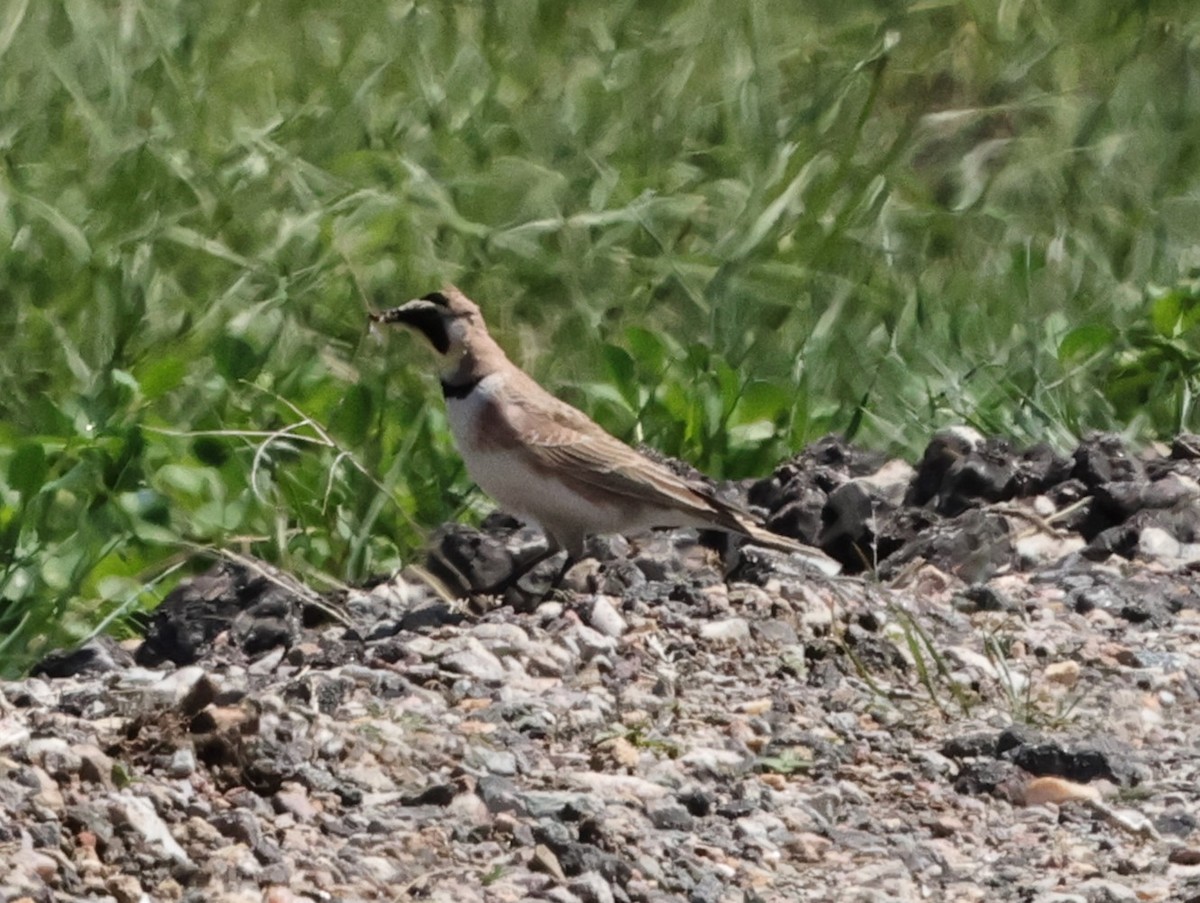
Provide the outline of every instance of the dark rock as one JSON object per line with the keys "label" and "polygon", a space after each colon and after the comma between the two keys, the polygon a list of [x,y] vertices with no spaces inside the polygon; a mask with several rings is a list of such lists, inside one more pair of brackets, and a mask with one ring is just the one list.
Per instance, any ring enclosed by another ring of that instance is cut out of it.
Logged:
{"label": "dark rock", "polygon": [[1178,460],[1193,460],[1200,459],[1200,436],[1186,433],[1178,436],[1172,441],[1171,458]]}
{"label": "dark rock", "polygon": [[1011,447],[998,440],[990,440],[981,447],[976,448],[953,462],[945,474],[933,501],[936,510],[947,516],[953,516],[984,503],[996,502],[1012,498],[1015,493],[1016,465]]}
{"label": "dark rock", "polygon": [[[849,478],[863,477],[877,472],[886,460],[886,456],[880,452],[865,449],[852,445],[839,436],[830,435],[822,438],[808,446],[801,455],[782,465],[784,469],[791,468],[795,471],[812,471],[832,473]],[[827,483],[825,488],[831,488],[836,483]]]}
{"label": "dark rock", "polygon": [[[177,586],[155,612],[144,641],[135,654],[137,664],[152,666],[168,661],[181,665],[195,663],[208,650],[217,635],[229,629],[243,612],[246,616],[239,621],[243,642],[258,648],[268,648],[271,642],[289,642],[300,619],[301,597],[287,588],[291,578],[280,576],[266,564],[251,568],[234,562],[222,561],[207,572]],[[292,623],[258,628],[260,623],[253,611],[266,613],[267,620],[273,621],[281,617]]]}
{"label": "dark rock", "polygon": [[566,560],[566,553],[559,553],[537,564],[525,571],[515,585],[508,587],[503,600],[516,611],[522,613],[532,612],[555,587]]}
{"label": "dark rock", "polygon": [[[543,841],[556,855],[566,876],[573,877],[589,872],[597,872],[611,885],[626,885],[633,873],[633,867],[620,857],[606,852],[591,844],[568,842],[556,845]],[[538,833],[535,829],[535,838]]]}
{"label": "dark rock", "polygon": [[[585,542],[584,555],[605,563],[623,561],[629,558],[634,546],[629,539],[619,534],[589,536]],[[669,534],[661,534],[669,543],[670,539]]]}
{"label": "dark rock", "polygon": [[279,791],[284,781],[293,775],[293,771],[277,759],[269,755],[260,755],[247,762],[242,770],[242,779],[245,786],[264,796],[268,796]]}
{"label": "dark rock", "polygon": [[821,513],[827,495],[848,480],[869,475],[877,471],[886,459],[884,455],[854,447],[839,437],[828,436],[813,443],[798,455],[779,465],[770,477],[752,483],[748,488],[747,501],[754,508],[764,512],[764,521],[773,531],[814,544],[822,524]]}
{"label": "dark rock", "polygon": [[922,506],[934,501],[941,491],[951,468],[983,445],[983,437],[971,428],[957,427],[940,431],[933,436],[918,465],[915,477],[904,500],[905,505]]}
{"label": "dark rock", "polygon": [[1145,526],[1158,526],[1165,530],[1177,540],[1184,543],[1200,542],[1200,505],[1193,501],[1186,501],[1168,510],[1158,511],[1151,513]]}
{"label": "dark rock", "polygon": [[787,646],[796,644],[799,640],[795,627],[790,623],[781,619],[771,619],[760,621],[751,621],[750,626],[752,635],[759,641],[778,646]]}
{"label": "dark rock", "polygon": [[997,735],[991,732],[981,731],[950,738],[943,742],[940,751],[942,755],[954,759],[992,757],[998,755],[997,742]]}
{"label": "dark rock", "polygon": [[886,578],[914,559],[921,558],[971,583],[983,582],[1000,570],[1013,564],[1015,560],[1008,524],[1000,515],[977,509],[968,511],[953,519],[937,523],[886,559],[880,574]]}
{"label": "dark rock", "polygon": [[318,711],[331,716],[345,699],[352,687],[350,682],[342,679],[320,680],[315,693]]}
{"label": "dark rock", "polygon": [[341,679],[324,679],[315,675],[293,682],[285,692],[285,698],[297,700],[313,705],[323,714],[333,715],[352,687],[351,682]]}
{"label": "dark rock", "polygon": [[30,677],[64,678],[77,676],[101,674],[133,665],[133,656],[119,645],[113,637],[99,636],[88,641],[77,649],[51,652],[30,670]]}
{"label": "dark rock", "polygon": [[852,480],[841,485],[829,494],[822,517],[824,524],[821,536],[822,543],[834,541],[843,536],[860,537],[869,533],[869,520],[875,516],[879,506],[886,503],[871,491],[870,485],[861,480]]}
{"label": "dark rock", "polygon": [[1109,482],[1093,487],[1092,493],[1100,511],[1109,516],[1114,522],[1119,523],[1141,508],[1150,485],[1150,482],[1126,480],[1118,482]]}
{"label": "dark rock", "polygon": [[1055,519],[1055,525],[1062,530],[1078,533],[1086,539],[1095,536],[1098,531],[1109,525],[1104,516],[1097,513],[1096,506],[1082,480],[1068,479],[1045,490],[1044,495],[1053,503],[1058,513]]}
{"label": "dark rock", "polygon": [[55,818],[42,821],[27,823],[25,827],[34,847],[57,849],[62,841],[62,827]]}
{"label": "dark rock", "polygon": [[338,781],[332,790],[344,807],[353,807],[361,805],[363,801],[363,792],[362,790],[347,783]]}
{"label": "dark rock", "polygon": [[98,687],[93,684],[87,683],[77,689],[64,689],[60,698],[59,711],[78,717],[84,717],[86,713],[104,705],[106,696]]}
{"label": "dark rock", "polygon": [[108,843],[113,840],[115,828],[107,810],[100,803],[88,802],[67,806],[64,816],[64,825],[72,834],[77,835],[84,831],[90,832],[96,839],[98,852],[104,853]]}
{"label": "dark rock", "polygon": [[1041,735],[1030,726],[1019,724],[1013,724],[1006,728],[997,736],[995,744],[995,754],[1000,755],[1024,745],[1040,742]]}
{"label": "dark rock", "polygon": [[825,551],[844,565],[850,573],[860,572],[876,557],[878,545],[877,524],[892,514],[896,507],[878,491],[860,479],[843,484],[832,492],[822,513],[823,525],[818,542]]}
{"label": "dark rock", "polygon": [[1116,516],[1124,518],[1144,509],[1174,509],[1189,506],[1195,502],[1200,493],[1194,485],[1169,473],[1161,479],[1150,481],[1134,480],[1104,484],[1095,490],[1096,500]]}
{"label": "dark rock", "polygon": [[179,701],[176,708],[186,718],[193,718],[208,706],[213,703],[217,696],[218,688],[212,677],[205,673],[193,682]]}
{"label": "dark rock", "polygon": [[583,903],[613,903],[616,898],[613,890],[598,873],[584,873],[569,882],[568,889]]}
{"label": "dark rock", "polygon": [[[293,870],[286,861],[281,861],[283,854],[281,848],[269,842],[264,842],[264,845],[254,852],[265,866],[257,876],[257,880],[265,887],[274,886],[287,886],[291,883],[293,876]],[[272,850],[270,862],[265,862],[262,851],[265,847]],[[274,851],[280,851],[277,859]]]}
{"label": "dark rock", "polygon": [[706,817],[710,812],[713,806],[711,797],[700,788],[696,788],[678,793],[676,799],[687,809],[691,815],[699,818]]}
{"label": "dark rock", "polygon": [[961,595],[970,608],[966,607],[960,610],[981,611],[991,611],[995,612],[1008,611],[1014,608],[1013,603],[992,586],[985,584],[975,584],[966,588]]}
{"label": "dark rock", "polygon": [[637,564],[627,560],[607,563],[601,572],[598,591],[608,595],[622,596],[647,584],[647,578],[644,572]]}
{"label": "dark rock", "polygon": [[433,784],[418,793],[402,795],[400,799],[401,803],[406,806],[448,806],[458,793],[458,789],[454,783]]}
{"label": "dark rock", "polygon": [[1022,745],[1008,753],[1013,762],[1034,775],[1054,775],[1080,782],[1086,782],[1099,778],[1112,779],[1114,776],[1105,756],[1097,750],[1078,750],[1069,752],[1056,743],[1048,742],[1037,744]]}
{"label": "dark rock", "polygon": [[1112,583],[1091,581],[1070,590],[1067,595],[1067,603],[1076,613],[1084,614],[1098,608],[1136,624],[1147,623],[1160,627],[1168,626],[1182,608],[1193,608],[1200,603],[1200,598],[1192,587],[1185,585],[1160,584],[1137,578]]}
{"label": "dark rock", "polygon": [[249,656],[255,656],[279,646],[290,647],[295,640],[296,630],[286,619],[270,617],[261,619],[248,619],[244,631],[238,631],[240,644],[244,652]]}
{"label": "dark rock", "polygon": [[1024,727],[1013,726],[1001,733],[996,745],[996,755],[1008,760],[1032,774],[1040,776],[1051,775],[1082,783],[1102,778],[1127,786],[1137,785],[1146,777],[1146,770],[1129,746],[1114,738],[1103,736],[1093,736],[1084,741],[1068,743],[1042,737],[1036,732]]}
{"label": "dark rock", "polygon": [[1113,434],[1095,434],[1084,439],[1074,452],[1072,476],[1081,480],[1092,492],[1105,483],[1138,479],[1145,473],[1142,464],[1131,456],[1122,438]]}
{"label": "dark rock", "polygon": [[245,809],[238,808],[214,815],[209,821],[222,835],[243,843],[253,849],[258,847],[263,838],[261,826],[254,814]]}
{"label": "dark rock", "polygon": [[1113,555],[1131,559],[1137,551],[1140,531],[1134,524],[1126,523],[1104,529],[1095,535],[1081,554],[1088,559],[1094,561],[1102,561]]}
{"label": "dark rock", "polygon": [[694,886],[688,897],[688,903],[719,903],[723,898],[726,886],[726,882],[715,874],[707,871]]}
{"label": "dark rock", "polygon": [[881,518],[877,524],[877,534],[872,547],[856,547],[854,552],[859,562],[858,566],[840,558],[851,573],[858,569],[874,569],[882,562],[886,561],[895,553],[943,520],[937,513],[927,508],[901,507]]}
{"label": "dark rock", "polygon": [[894,643],[862,628],[857,624],[853,624],[848,627],[845,638],[854,652],[856,667],[861,664],[873,672],[886,673],[904,672],[908,666],[908,662]]}
{"label": "dark rock", "polygon": [[575,841],[576,837],[571,828],[557,820],[544,818],[539,820],[534,830],[534,836],[535,840],[548,846],[552,849],[564,847]]}
{"label": "dark rock", "polygon": [[669,799],[651,801],[646,807],[646,813],[651,822],[656,828],[664,830],[691,831],[693,826],[693,816],[684,805]]}
{"label": "dark rock", "polygon": [[456,610],[443,600],[438,599],[430,601],[404,612],[398,625],[399,630],[418,632],[425,632],[439,627],[460,624],[466,616],[460,611]]}
{"label": "dark rock", "polygon": [[[647,536],[640,538],[630,560],[650,583],[674,582],[684,577],[682,566],[682,556],[677,534],[657,531]],[[631,587],[634,592],[642,588],[642,584]]]}
{"label": "dark rock", "polygon": [[1070,477],[1074,462],[1059,455],[1046,443],[1038,443],[1023,452],[1017,462],[1017,469],[1014,479],[1014,494],[1019,497],[1028,497],[1045,493],[1060,485]]}
{"label": "dark rock", "polygon": [[758,811],[760,807],[758,801],[750,799],[734,799],[723,802],[716,807],[716,814],[728,820],[735,820],[753,814]]}
{"label": "dark rock", "polygon": [[505,541],[514,531],[511,527],[489,532],[458,524],[444,525],[435,535],[427,561],[428,569],[458,593],[483,592],[503,584],[514,574],[517,564]]}
{"label": "dark rock", "polygon": [[1190,812],[1182,806],[1175,806],[1158,815],[1154,822],[1155,828],[1162,834],[1183,838],[1187,837],[1200,827],[1200,821]]}
{"label": "dark rock", "polygon": [[826,503],[825,493],[820,490],[809,487],[799,487],[787,493],[790,499],[766,517],[765,523],[768,529],[780,535],[791,537],[815,545],[822,530],[823,510]]}
{"label": "dark rock", "polygon": [[1015,779],[1019,773],[1015,765],[1008,761],[989,759],[979,759],[964,762],[954,783],[955,791],[962,794],[976,795],[997,793],[1002,787]]}

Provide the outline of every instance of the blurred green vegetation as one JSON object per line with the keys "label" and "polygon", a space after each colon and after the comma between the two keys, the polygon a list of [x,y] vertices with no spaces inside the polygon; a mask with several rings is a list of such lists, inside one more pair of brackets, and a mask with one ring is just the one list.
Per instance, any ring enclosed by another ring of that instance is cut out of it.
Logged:
{"label": "blurred green vegetation", "polygon": [[810,439],[830,431],[911,454],[944,422],[1065,446],[1087,429],[1116,428],[1143,439],[1195,428],[1200,247],[1200,19],[1192,2],[1099,0],[760,3],[752,0],[571,4],[522,0],[470,3],[129,0],[7,0],[0,10],[0,675],[16,673],[47,647],[127,624],[208,554],[247,550],[330,586],[389,570],[405,560],[431,525],[478,505],[449,442],[436,387],[417,341],[367,339],[364,313],[454,281],[481,302],[502,342],[542,381],[628,439],[644,440],[720,476],[759,474]]}

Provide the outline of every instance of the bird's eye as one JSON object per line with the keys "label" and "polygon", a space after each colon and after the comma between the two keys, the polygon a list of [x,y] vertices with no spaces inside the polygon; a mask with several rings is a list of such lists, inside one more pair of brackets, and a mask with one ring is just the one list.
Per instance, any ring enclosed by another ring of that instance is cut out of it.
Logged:
{"label": "bird's eye", "polygon": [[442,307],[449,307],[449,302],[445,295],[440,292],[432,292],[422,297],[422,300],[430,302]]}

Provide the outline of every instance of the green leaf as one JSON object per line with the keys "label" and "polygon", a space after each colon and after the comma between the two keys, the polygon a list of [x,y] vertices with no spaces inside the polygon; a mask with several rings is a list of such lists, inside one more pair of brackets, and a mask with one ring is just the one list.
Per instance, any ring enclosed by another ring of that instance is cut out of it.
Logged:
{"label": "green leaf", "polygon": [[25,15],[28,5],[28,0],[17,0],[15,2],[8,4],[5,14],[0,20],[0,56],[2,56],[9,47]]}
{"label": "green leaf", "polygon": [[227,461],[230,453],[227,442],[221,438],[213,436],[199,436],[192,444],[192,451],[198,460],[207,465],[219,468]]}
{"label": "green leaf", "polygon": [[1090,357],[1096,354],[1113,348],[1116,336],[1113,328],[1099,324],[1090,324],[1078,327],[1068,332],[1059,343],[1058,358],[1063,362]]}
{"label": "green leaf", "polygon": [[365,386],[356,384],[351,386],[345,393],[334,411],[330,421],[330,428],[336,434],[354,444],[359,444],[365,440],[372,420],[374,407],[371,393]]}
{"label": "green leaf", "polygon": [[606,344],[601,350],[605,365],[611,379],[623,399],[630,409],[634,410],[638,409],[639,391],[636,363],[629,353],[617,346]]}
{"label": "green leaf", "polygon": [[58,234],[77,263],[83,264],[91,257],[91,248],[84,232],[57,208],[32,195],[17,195],[18,199],[23,203],[29,212],[41,218]]}
{"label": "green leaf", "polygon": [[143,366],[139,366],[135,371],[143,396],[149,399],[155,399],[176,388],[182,381],[188,370],[188,365],[182,358],[174,356],[152,359]]}
{"label": "green leaf", "polygon": [[777,384],[761,380],[753,380],[744,387],[731,419],[736,424],[747,424],[763,420],[775,423],[789,414],[793,395]]}
{"label": "green leaf", "polygon": [[625,333],[626,341],[630,348],[633,356],[639,363],[643,370],[657,374],[662,372],[666,366],[668,354],[667,346],[663,339],[653,331],[639,327],[630,327]]}
{"label": "green leaf", "polygon": [[847,441],[852,441],[857,434],[862,425],[863,421],[871,396],[871,391],[867,390],[861,397],[843,433],[844,437]]}
{"label": "green leaf", "polygon": [[176,242],[185,247],[200,251],[244,269],[253,269],[253,262],[233,251],[227,246],[218,240],[187,227],[176,224],[166,227],[162,232],[163,238]]}
{"label": "green leaf", "polygon": [[727,430],[731,446],[748,447],[753,448],[773,438],[776,433],[776,426],[769,420],[760,420],[733,425]]}
{"label": "green leaf", "polygon": [[742,387],[742,378],[723,358],[717,358],[714,363],[712,369],[717,379],[717,384],[719,389],[720,403],[715,409],[720,411],[722,417],[729,415],[738,402]]}
{"label": "green leaf", "polygon": [[155,480],[169,493],[173,491],[200,498],[210,495],[213,487],[219,482],[214,472],[206,468],[200,468],[178,464],[166,464],[155,473]]}
{"label": "green leaf", "polygon": [[235,336],[223,335],[218,338],[213,352],[218,372],[228,380],[232,382],[243,379],[250,375],[258,366],[258,358],[252,346],[244,340]]}
{"label": "green leaf", "polygon": [[1151,321],[1156,332],[1160,335],[1169,337],[1176,334],[1183,311],[1183,293],[1180,289],[1176,289],[1155,300],[1151,308]]}
{"label": "green leaf", "polygon": [[44,447],[39,442],[26,442],[19,445],[9,463],[8,476],[9,485],[27,499],[38,493],[45,483],[48,467]]}

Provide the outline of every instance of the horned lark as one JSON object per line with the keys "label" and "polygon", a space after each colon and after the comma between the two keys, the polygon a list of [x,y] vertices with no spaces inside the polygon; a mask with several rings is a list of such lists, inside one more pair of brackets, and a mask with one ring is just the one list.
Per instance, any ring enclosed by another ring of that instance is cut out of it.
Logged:
{"label": "horned lark", "polygon": [[582,412],[552,396],[512,362],[487,331],[479,307],[453,286],[370,317],[373,322],[402,324],[422,334],[439,357],[440,378],[453,437],[472,479],[505,509],[538,524],[551,540],[547,556],[562,548],[568,553],[566,566],[582,554],[586,535],[630,532],[655,527],[709,528],[744,535],[756,544],[795,555],[825,574],[838,574],[841,565],[818,550],[769,531],[754,522],[748,514],[717,498],[708,487],[684,479],[609,434]]}

